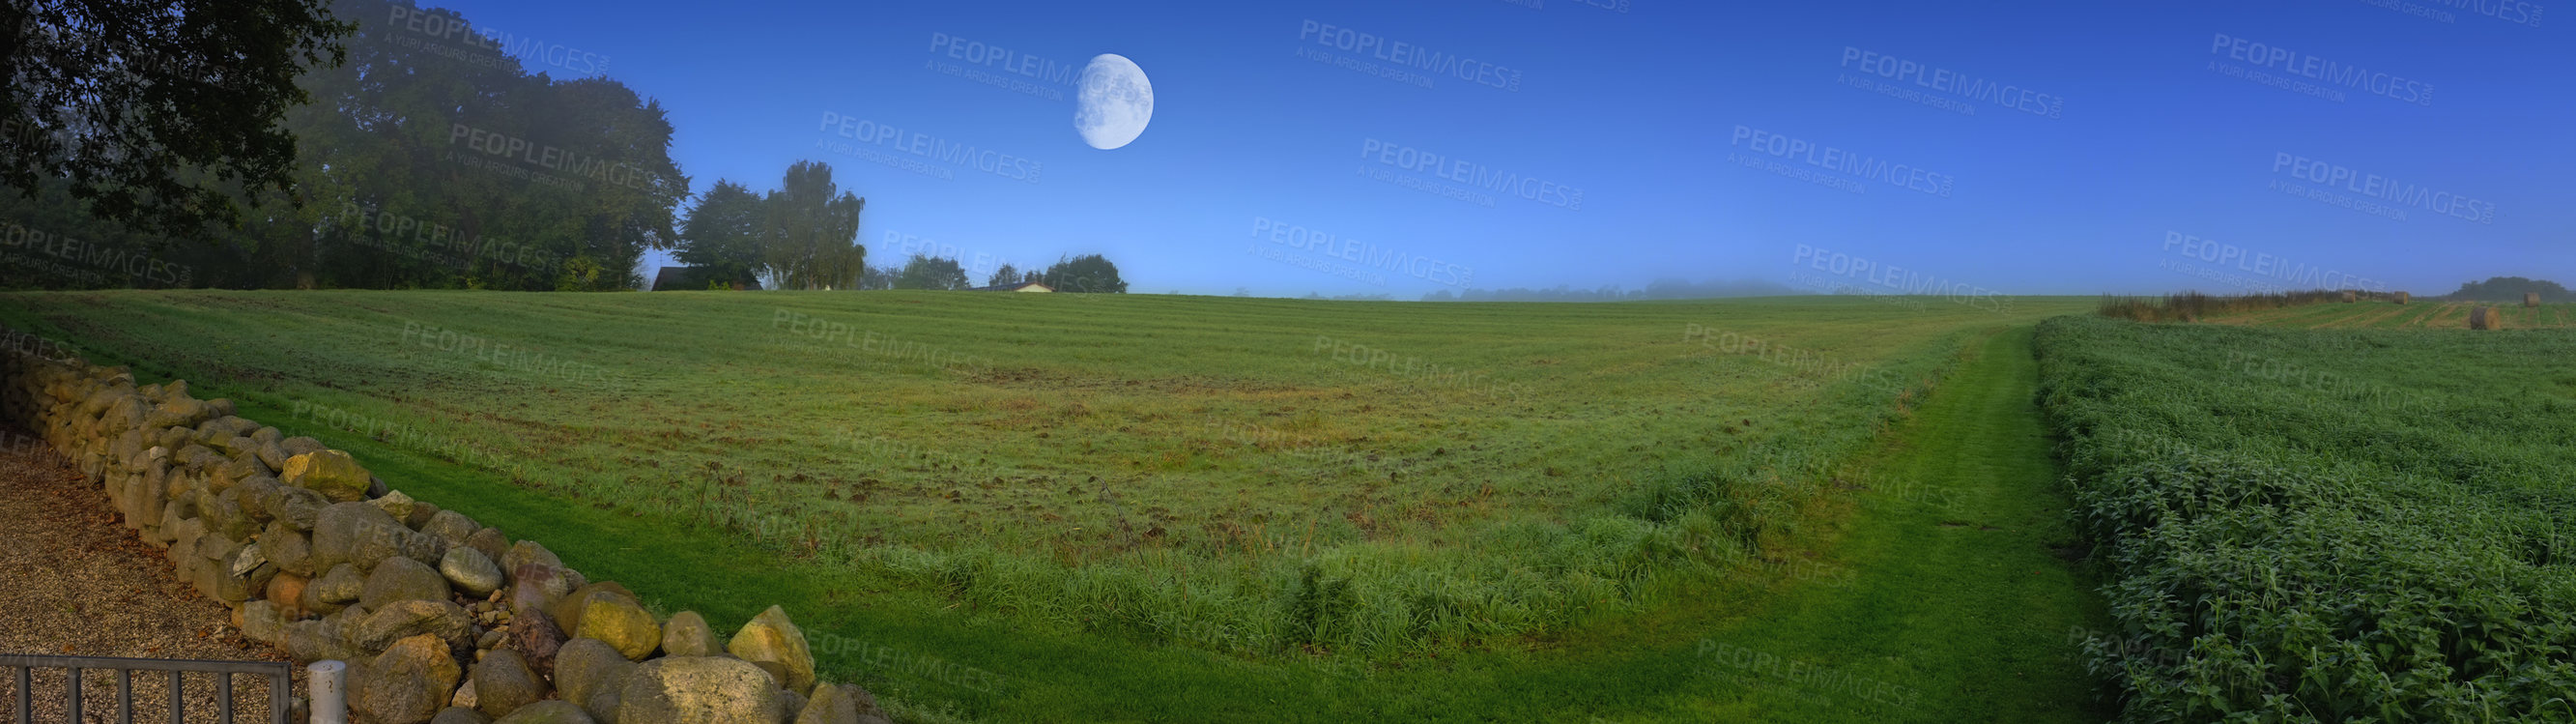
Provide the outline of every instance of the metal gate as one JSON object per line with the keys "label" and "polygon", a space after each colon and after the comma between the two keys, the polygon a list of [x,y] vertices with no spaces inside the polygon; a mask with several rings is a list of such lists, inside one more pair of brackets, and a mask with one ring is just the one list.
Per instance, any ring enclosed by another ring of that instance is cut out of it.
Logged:
{"label": "metal gate", "polygon": [[133,684],[136,671],[166,672],[170,694],[169,723],[184,724],[183,674],[202,673],[215,675],[219,717],[222,724],[234,723],[233,675],[244,674],[268,677],[271,691],[270,724],[289,724],[292,664],[269,661],[221,661],[62,656],[0,655],[0,669],[15,683],[17,694],[12,706],[12,719],[18,724],[33,724],[33,669],[66,669],[66,721],[75,724],[82,721],[82,670],[114,670],[117,677],[118,723],[131,724],[136,721],[133,700]]}

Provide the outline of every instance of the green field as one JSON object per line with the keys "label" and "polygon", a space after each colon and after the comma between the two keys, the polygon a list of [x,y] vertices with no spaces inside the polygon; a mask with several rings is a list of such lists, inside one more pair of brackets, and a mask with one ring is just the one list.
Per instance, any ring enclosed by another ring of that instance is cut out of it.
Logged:
{"label": "green field", "polygon": [[[660,605],[735,619],[774,601],[828,620],[815,628],[974,675],[926,674],[867,660],[836,665],[926,710],[1017,721],[1084,710],[1137,718],[1262,718],[1264,700],[1359,716],[1468,717],[1504,711],[1691,719],[1699,711],[1802,711],[1816,696],[1707,687],[1711,633],[1740,629],[1791,659],[1887,612],[1877,605],[1833,621],[1774,607],[1783,591],[1813,589],[1814,556],[1844,555],[1863,585],[1828,595],[1915,599],[1921,579],[1880,585],[1867,570],[1948,560],[1906,555],[1918,536],[1946,535],[1959,511],[1852,512],[1850,503],[1913,491],[1853,492],[1865,462],[1912,466],[1887,446],[1928,390],[2008,328],[2087,307],[2084,299],[2017,299],[2008,312],[1846,297],[1619,304],[1346,303],[1192,297],[968,294],[941,292],[565,294],[445,292],[136,292],[7,295],[0,320],[244,403],[244,414],[357,452],[397,488],[548,542],[585,570],[623,581]],[[2052,612],[2019,624],[2050,635],[1972,656],[1955,671],[1887,661],[1852,641],[1812,650],[1930,693],[1898,719],[1981,711],[1993,687],[1979,657],[2057,657],[2088,600],[2065,568],[2032,592],[1978,585],[1945,606],[2011,609],[2038,595]],[[1992,500],[2031,522],[2006,539],[1951,544],[1947,557],[2037,556],[2056,510],[2016,494]],[[2080,676],[2003,687],[2061,714],[2090,689]],[[1538,700],[1519,678],[1594,681],[1601,697]],[[1982,414],[2031,421],[2036,413],[2009,406]],[[1919,476],[1988,485],[1978,472]],[[2042,470],[2011,478],[2036,489],[2053,476]],[[1172,690],[1170,681],[1195,679],[1217,691]],[[1961,656],[1917,640],[1918,657]],[[1992,635],[1991,620],[1957,635]]]}
{"label": "green field", "polygon": [[2527,308],[2517,303],[2476,303],[2421,299],[2405,305],[2379,300],[2344,303],[2331,302],[2290,307],[2212,318],[2211,323],[2308,329],[2468,329],[2467,319],[2474,306],[2492,306],[2502,309],[2506,329],[2524,329],[2576,327],[2576,304],[2556,303]]}
{"label": "green field", "polygon": [[2136,323],[2070,316],[2040,325],[2042,395],[2065,447],[2083,527],[2111,564],[2108,602],[2119,626],[2091,638],[2094,666],[2117,683],[2127,718],[2140,721],[2570,721],[2576,713],[2576,543],[2564,534],[2575,520],[2576,380],[2568,368],[2576,337],[2559,330],[2293,330]]}

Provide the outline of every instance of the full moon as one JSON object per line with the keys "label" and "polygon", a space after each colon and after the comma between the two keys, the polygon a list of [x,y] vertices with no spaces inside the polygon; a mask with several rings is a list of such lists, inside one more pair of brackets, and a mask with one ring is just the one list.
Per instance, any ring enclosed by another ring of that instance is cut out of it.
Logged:
{"label": "full moon", "polygon": [[1101,54],[1091,59],[1080,75],[1077,109],[1073,126],[1091,148],[1106,150],[1120,148],[1132,142],[1143,133],[1151,119],[1153,108],[1153,92],[1149,81],[1139,66],[1127,58],[1114,54]]}

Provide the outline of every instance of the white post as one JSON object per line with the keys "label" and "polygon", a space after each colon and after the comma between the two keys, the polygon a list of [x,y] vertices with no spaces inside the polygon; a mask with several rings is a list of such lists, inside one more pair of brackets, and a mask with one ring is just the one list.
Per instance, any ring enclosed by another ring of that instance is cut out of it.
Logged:
{"label": "white post", "polygon": [[346,687],[347,668],[345,662],[334,660],[312,662],[307,668],[308,678],[308,690],[312,704],[310,711],[310,724],[347,724]]}

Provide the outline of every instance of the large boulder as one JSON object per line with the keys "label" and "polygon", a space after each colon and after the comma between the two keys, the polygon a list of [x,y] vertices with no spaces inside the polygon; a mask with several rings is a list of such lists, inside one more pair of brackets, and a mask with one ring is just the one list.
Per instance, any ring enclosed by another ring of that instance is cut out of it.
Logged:
{"label": "large boulder", "polygon": [[805,638],[800,629],[791,622],[781,607],[773,605],[744,625],[727,644],[727,651],[736,657],[753,662],[772,662],[784,669],[786,675],[782,683],[790,690],[803,694],[809,693],[815,682],[815,663]]}
{"label": "large boulder", "polygon": [[469,707],[457,706],[451,706],[442,710],[431,720],[429,724],[491,724],[491,719]]}
{"label": "large boulder", "polygon": [[794,724],[891,724],[884,712],[877,705],[872,695],[854,684],[835,685],[818,682],[813,695],[797,715]]}
{"label": "large boulder", "polygon": [[277,646],[287,644],[289,616],[285,608],[268,599],[249,600],[236,610],[236,626],[246,638]]}
{"label": "large boulder", "polygon": [[363,594],[367,578],[359,573],[354,565],[343,563],[330,568],[307,588],[310,598],[321,603],[344,605],[358,601]]}
{"label": "large boulder", "polygon": [[320,513],[312,539],[318,566],[346,562],[354,563],[362,570],[370,570],[384,559],[401,556],[426,564],[436,564],[446,548],[438,539],[410,530],[379,508],[365,503],[344,502],[332,505]]}
{"label": "large boulder", "polygon": [[479,525],[469,517],[452,510],[440,510],[432,515],[424,524],[419,527],[420,531],[437,537],[453,546],[466,546],[475,532],[480,529]]}
{"label": "large boulder", "polygon": [[536,703],[519,709],[511,715],[498,720],[498,724],[595,724],[595,720],[581,707],[561,700],[549,700]]}
{"label": "large boulder", "polygon": [[614,582],[600,582],[579,587],[554,602],[548,609],[556,621],[568,632],[578,631],[581,624],[580,619],[586,612],[590,598],[603,595],[621,596],[632,601],[635,596],[621,585]]}
{"label": "large boulder", "polygon": [[480,598],[487,596],[504,584],[503,574],[498,566],[476,549],[460,545],[448,549],[439,562],[438,570],[450,584],[474,597]]}
{"label": "large boulder", "polygon": [[438,601],[445,602],[451,598],[452,592],[447,579],[438,571],[417,561],[397,557],[385,559],[369,574],[360,599],[361,604],[372,610],[380,609],[393,602],[405,600]]}
{"label": "large boulder", "polygon": [[289,458],[281,468],[280,480],[285,484],[313,490],[336,502],[347,502],[364,500],[372,479],[371,474],[346,453],[338,450],[323,450],[295,455]]}
{"label": "large boulder", "polygon": [[551,611],[556,603],[571,593],[572,589],[562,569],[539,564],[527,564],[510,569],[511,592],[509,599],[512,608],[533,607]]}
{"label": "large boulder", "polygon": [[463,647],[471,642],[471,618],[462,608],[449,601],[399,600],[372,612],[358,626],[353,642],[362,649],[373,651],[392,644],[397,641],[424,635],[434,637],[445,646]]}
{"label": "large boulder", "polygon": [[346,639],[342,631],[326,620],[305,620],[289,623],[285,648],[296,661],[341,660],[351,662],[363,662],[367,654]]}
{"label": "large boulder", "polygon": [[656,659],[640,665],[628,678],[620,693],[617,721],[624,724],[781,724],[785,718],[784,704],[771,677],[749,662],[725,657],[680,657]]}
{"label": "large boulder", "polygon": [[310,453],[324,452],[326,448],[321,442],[312,437],[298,436],[299,437],[286,438],[280,441],[281,446],[290,459],[294,456]]}
{"label": "large boulder", "polygon": [[279,499],[272,512],[275,520],[286,523],[290,528],[299,531],[312,531],[318,523],[320,512],[333,504],[321,493],[304,488],[289,486],[280,486]]}
{"label": "large boulder", "polygon": [[565,567],[559,557],[539,543],[531,540],[522,540],[514,544],[500,557],[499,562],[505,570],[515,571],[521,566],[531,564],[541,564],[556,568]]}
{"label": "large boulder", "polygon": [[693,611],[684,611],[674,615],[663,627],[662,650],[665,656],[708,656],[726,653],[723,643],[700,614]]}
{"label": "large boulder", "polygon": [[422,530],[442,509],[438,506],[427,501],[415,500],[412,505],[410,514],[402,518],[403,522],[409,527],[415,530]]}
{"label": "large boulder", "polygon": [[641,661],[657,649],[662,637],[661,628],[654,616],[631,597],[609,593],[587,597],[576,628],[570,633],[577,638],[596,639],[610,644],[629,660]]}
{"label": "large boulder", "polygon": [[470,675],[476,694],[476,710],[496,718],[507,717],[522,707],[544,699],[548,691],[547,683],[533,671],[518,652],[502,649],[488,652],[473,668]]}
{"label": "large boulder", "polygon": [[[475,531],[467,537],[465,544],[482,552],[497,563],[504,560],[510,547],[508,539],[497,528],[485,527]],[[516,566],[505,566],[503,570],[515,573]]]}
{"label": "large boulder", "polygon": [[260,522],[244,509],[236,497],[225,494],[209,494],[201,497],[199,503],[208,531],[233,540],[246,540],[260,530]]}
{"label": "large boulder", "polygon": [[522,653],[535,670],[551,676],[558,650],[568,638],[562,629],[541,608],[517,608],[512,611],[509,646]]}
{"label": "large boulder", "polygon": [[372,661],[361,667],[354,667],[348,703],[362,720],[379,724],[420,724],[428,721],[447,705],[462,675],[461,669],[450,655],[446,644],[434,636],[420,635],[402,639],[394,643]]}
{"label": "large boulder", "polygon": [[302,605],[304,593],[310,582],[305,576],[281,572],[271,578],[259,597],[276,604],[288,622],[301,618],[307,609]]}
{"label": "large boulder", "polygon": [[258,538],[259,545],[264,555],[282,571],[308,577],[317,573],[311,542],[307,537],[281,520],[271,522]]}
{"label": "large boulder", "polygon": [[638,665],[626,658],[612,646],[594,639],[572,639],[557,651],[552,679],[563,700],[578,703],[597,720],[615,721],[618,711],[618,699],[623,687]]}
{"label": "large boulder", "polygon": [[408,520],[415,511],[416,501],[409,496],[398,491],[390,491],[384,495],[365,501],[387,512],[390,517],[409,528]]}

